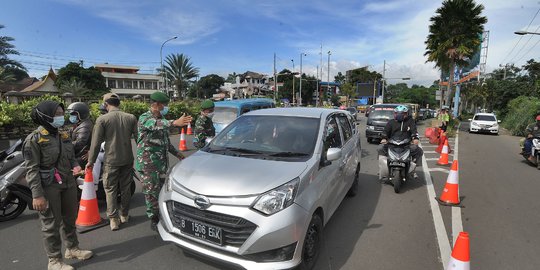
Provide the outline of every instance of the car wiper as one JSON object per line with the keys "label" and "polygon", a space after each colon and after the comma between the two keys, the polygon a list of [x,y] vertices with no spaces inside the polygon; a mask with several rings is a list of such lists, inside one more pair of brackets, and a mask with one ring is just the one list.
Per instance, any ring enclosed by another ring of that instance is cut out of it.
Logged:
{"label": "car wiper", "polygon": [[296,157],[309,156],[309,154],[296,152],[276,152],[278,153],[269,154],[269,156],[278,157]]}
{"label": "car wiper", "polygon": [[243,148],[231,147],[222,147],[224,148],[212,149],[214,148],[209,149],[209,152],[214,152],[227,151],[236,152],[244,154],[251,154],[258,155],[263,154],[263,152],[252,150],[247,149]]}

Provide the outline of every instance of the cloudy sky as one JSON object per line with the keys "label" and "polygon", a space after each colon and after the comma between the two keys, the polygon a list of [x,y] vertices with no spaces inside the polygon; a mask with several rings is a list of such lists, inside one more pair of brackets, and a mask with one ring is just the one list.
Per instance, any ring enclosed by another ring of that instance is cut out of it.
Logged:
{"label": "cloudy sky", "polygon": [[[302,60],[303,72],[315,75],[321,62],[321,43],[322,51],[323,81],[327,78],[328,51],[330,51],[330,79],[338,72],[364,66],[382,73],[383,61],[387,62],[386,78],[411,77],[410,83],[429,84],[438,78],[438,72],[432,63],[426,63],[424,42],[428,33],[429,19],[442,2],[431,0],[358,1],[346,0],[271,0],[208,0],[204,1],[172,0],[20,0],[3,2],[0,11],[0,23],[6,27],[0,31],[0,36],[10,36],[16,39],[14,44],[22,55],[14,57],[26,66],[32,76],[43,76],[50,66],[57,69],[72,61],[83,60],[85,67],[100,63],[140,66],[142,73],[153,73],[160,64],[160,47],[163,42],[174,35],[179,38],[164,45],[163,56],[173,53],[186,53],[200,70],[201,76],[213,73],[223,76],[233,72],[242,73],[248,70],[269,74],[273,73],[273,57],[275,52],[278,72],[284,68],[292,69],[293,59],[297,72],[300,67],[300,54],[306,53]],[[484,15],[488,17],[486,28],[490,33],[487,68],[489,72],[501,64],[513,63],[520,66],[528,59],[540,57],[540,35],[517,36],[513,32],[521,29],[540,33],[540,14],[534,18],[540,9],[540,0],[476,0],[485,6]],[[397,83],[395,79],[389,79],[389,83]]]}

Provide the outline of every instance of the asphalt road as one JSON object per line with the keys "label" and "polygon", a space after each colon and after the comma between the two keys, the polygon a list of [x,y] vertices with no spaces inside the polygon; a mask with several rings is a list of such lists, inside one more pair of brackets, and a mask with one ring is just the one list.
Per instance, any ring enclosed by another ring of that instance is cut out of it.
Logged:
{"label": "asphalt road", "polygon": [[[424,174],[419,171],[420,180],[407,183],[402,193],[396,195],[391,186],[379,183],[377,175],[376,145],[367,143],[364,137],[365,117],[359,123],[363,146],[360,191],[356,197],[345,199],[325,228],[325,238],[322,252],[315,270],[346,269],[443,269],[443,260],[450,254],[440,254],[441,243],[451,244],[454,216],[450,207],[440,207],[445,235],[438,238],[429,196]],[[459,134],[460,178],[460,193],[465,208],[460,208],[463,226],[471,235],[471,247],[472,269],[539,269],[540,236],[536,232],[540,226],[539,202],[535,196],[540,184],[537,170],[521,161],[517,144],[519,138],[503,135],[498,137],[463,133]],[[94,258],[84,262],[67,260],[79,269],[228,269],[223,265],[184,252],[173,244],[163,242],[157,234],[150,230],[149,223],[144,213],[144,199],[138,183],[137,191],[132,200],[131,221],[118,231],[113,232],[107,227],[79,235],[82,248],[92,249],[96,254]],[[33,211],[26,210],[23,215],[12,221],[0,223],[0,236],[2,247],[0,254],[0,269],[45,269],[47,261],[42,245],[40,228],[37,216]],[[439,194],[445,183],[447,174],[441,170],[432,170],[431,175],[434,190]],[[428,161],[423,170],[436,167],[435,161]],[[438,155],[426,153],[427,159],[436,159]],[[104,217],[105,204],[101,201],[100,208]],[[178,144],[178,136],[173,136],[173,144]],[[426,145],[425,151],[435,150]],[[176,163],[175,157],[171,157],[171,163]]]}

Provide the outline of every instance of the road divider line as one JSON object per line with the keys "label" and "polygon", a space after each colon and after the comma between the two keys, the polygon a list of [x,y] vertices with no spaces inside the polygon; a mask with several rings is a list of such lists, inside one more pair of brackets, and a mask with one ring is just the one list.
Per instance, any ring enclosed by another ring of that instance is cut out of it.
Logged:
{"label": "road divider line", "polygon": [[[452,234],[453,242],[452,242],[455,246],[455,243],[461,231],[462,232],[463,231],[463,227],[461,211],[461,207],[452,207]],[[455,142],[454,151],[455,157],[454,155],[454,160],[459,160],[458,157],[459,130],[461,123],[460,123],[458,126],[456,133],[456,137]],[[459,178],[459,169],[458,171],[458,180]]]}
{"label": "road divider line", "polygon": [[[448,169],[440,168],[429,168],[429,171],[436,172],[440,172],[449,173],[449,170]],[[438,160],[437,158],[436,160]]]}
{"label": "road divider line", "polygon": [[[422,158],[422,163],[428,198],[434,223],[435,231],[439,249],[439,253],[441,257],[442,269],[444,269],[444,266],[448,264],[450,256],[451,250],[450,244],[440,209],[438,204],[435,199],[436,195],[434,188],[432,179],[428,165],[424,155]],[[421,142],[419,147],[422,147]]]}
{"label": "road divider line", "polygon": [[440,159],[438,158],[426,158],[427,161],[434,161]]}

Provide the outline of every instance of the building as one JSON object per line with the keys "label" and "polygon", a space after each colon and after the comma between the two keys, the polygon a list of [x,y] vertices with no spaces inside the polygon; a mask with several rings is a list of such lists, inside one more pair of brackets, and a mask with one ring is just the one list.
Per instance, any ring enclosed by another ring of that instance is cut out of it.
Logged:
{"label": "building", "polygon": [[55,84],[56,79],[56,75],[52,68],[51,68],[46,76],[41,81],[34,78],[26,78],[20,81],[4,87],[7,91],[2,91],[2,100],[6,100],[11,103],[17,104],[24,100],[43,95],[47,94],[58,95],[59,91]]}
{"label": "building", "polygon": [[248,71],[243,74],[239,74],[236,78],[236,82],[234,83],[226,82],[219,90],[219,95],[216,95],[215,98],[221,98],[227,96],[232,99],[237,98],[245,98],[254,96],[269,95],[269,94],[273,95],[273,83],[267,75],[262,74],[250,71]]}
{"label": "building", "polygon": [[144,74],[138,73],[139,68],[134,66],[129,66],[113,65],[107,63],[103,64],[97,64],[93,67],[99,70],[106,80],[106,85],[110,88],[112,92],[124,97],[131,97],[139,95],[144,97],[150,95],[157,90],[164,89],[163,81],[163,77],[155,74]]}

